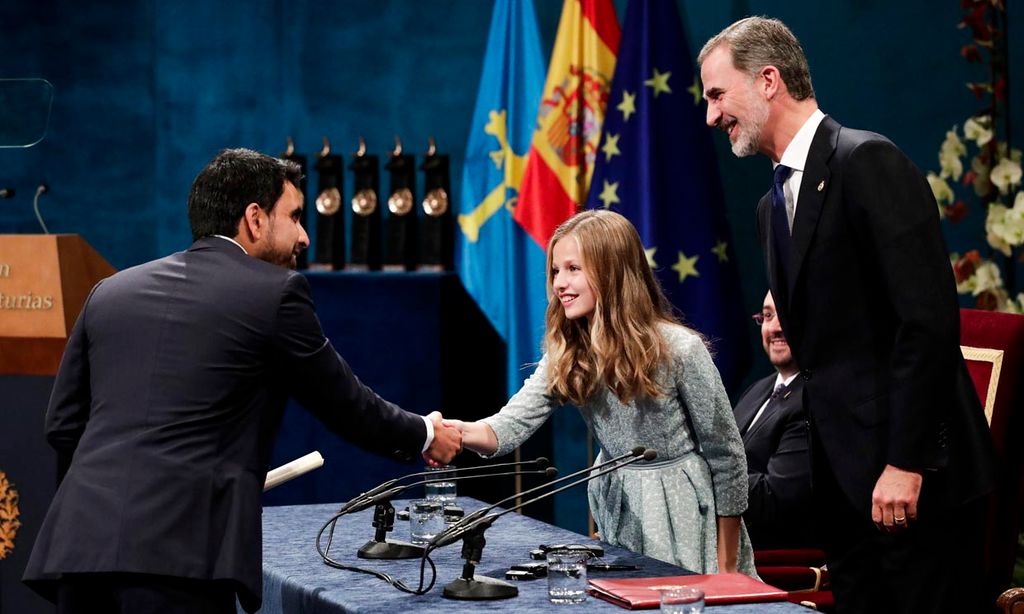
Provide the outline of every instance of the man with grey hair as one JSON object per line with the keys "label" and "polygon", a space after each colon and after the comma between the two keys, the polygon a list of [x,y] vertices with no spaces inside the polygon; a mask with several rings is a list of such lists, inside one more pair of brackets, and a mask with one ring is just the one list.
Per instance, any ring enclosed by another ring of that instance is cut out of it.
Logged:
{"label": "man with grey hair", "polygon": [[803,49],[791,31],[779,20],[753,16],[734,23],[708,41],[699,55],[709,125],[726,131],[736,156],[767,154],[774,166],[774,185],[757,206],[758,228],[777,314],[802,373],[803,403],[810,419],[814,496],[821,526],[839,612],[913,612],[980,611],[986,601],[982,585],[985,497],[994,483],[994,458],[990,434],[959,349],[959,312],[954,283],[931,192],[923,176],[906,155],[882,135],[846,128],[819,111]]}

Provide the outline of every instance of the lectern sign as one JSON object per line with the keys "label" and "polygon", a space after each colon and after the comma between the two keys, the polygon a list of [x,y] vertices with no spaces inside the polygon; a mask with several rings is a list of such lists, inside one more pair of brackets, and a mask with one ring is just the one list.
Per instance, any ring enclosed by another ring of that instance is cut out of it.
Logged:
{"label": "lectern sign", "polygon": [[96,282],[114,273],[114,269],[78,235],[0,235],[0,374],[52,375],[56,373],[67,337],[75,322],[89,292]]}
{"label": "lectern sign", "polygon": [[54,265],[57,261],[57,245],[55,241],[38,244],[39,237],[31,235],[2,235],[0,239],[0,337],[45,337],[64,338],[70,330],[66,328],[60,284],[60,267]]}

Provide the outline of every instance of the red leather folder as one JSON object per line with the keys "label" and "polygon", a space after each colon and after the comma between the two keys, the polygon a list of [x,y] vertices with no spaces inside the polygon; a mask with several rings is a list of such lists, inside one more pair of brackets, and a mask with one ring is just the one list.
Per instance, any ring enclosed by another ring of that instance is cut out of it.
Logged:
{"label": "red leather folder", "polygon": [[589,592],[595,596],[628,609],[639,609],[658,608],[660,604],[660,593],[657,587],[687,585],[704,591],[706,605],[762,602],[787,600],[787,592],[740,573],[723,573],[717,574],[619,579],[603,579],[591,580],[589,584]]}

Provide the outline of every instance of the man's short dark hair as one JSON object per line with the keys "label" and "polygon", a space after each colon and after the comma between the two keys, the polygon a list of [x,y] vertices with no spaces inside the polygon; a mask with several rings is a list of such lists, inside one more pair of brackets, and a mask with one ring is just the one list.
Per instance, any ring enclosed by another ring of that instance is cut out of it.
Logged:
{"label": "man's short dark hair", "polygon": [[271,212],[284,191],[284,182],[288,181],[298,188],[302,177],[301,169],[296,163],[271,157],[251,149],[224,149],[202,170],[193,182],[188,202],[188,214],[194,240],[213,235],[236,236],[239,223],[247,206],[254,202],[267,212]]}
{"label": "man's short dark hair", "polygon": [[766,66],[771,65],[776,67],[791,96],[796,100],[810,99],[815,97],[806,56],[798,40],[789,28],[781,20],[764,17],[748,17],[732,24],[710,39],[699,53],[697,63],[701,66],[710,53],[723,44],[731,51],[732,62],[735,68],[753,78]]}

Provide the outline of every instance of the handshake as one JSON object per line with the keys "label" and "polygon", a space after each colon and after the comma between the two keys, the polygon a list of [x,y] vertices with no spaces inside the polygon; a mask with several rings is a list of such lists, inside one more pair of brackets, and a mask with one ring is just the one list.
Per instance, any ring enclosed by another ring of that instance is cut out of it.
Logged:
{"label": "handshake", "polygon": [[437,467],[447,465],[458,454],[462,452],[463,446],[463,432],[465,425],[461,420],[443,420],[440,412],[435,411],[425,416],[433,424],[433,439],[430,445],[423,453],[423,457],[429,466]]}

